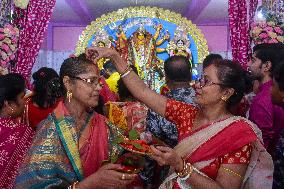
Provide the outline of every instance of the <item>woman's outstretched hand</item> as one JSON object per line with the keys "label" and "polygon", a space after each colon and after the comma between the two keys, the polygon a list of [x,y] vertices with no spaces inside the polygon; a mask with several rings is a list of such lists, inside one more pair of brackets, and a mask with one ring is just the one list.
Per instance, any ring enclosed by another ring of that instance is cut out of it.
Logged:
{"label": "woman's outstretched hand", "polygon": [[[87,58],[96,64],[99,59],[104,58],[108,58],[112,60],[112,62],[118,71],[122,71],[127,67],[127,63],[125,61],[120,55],[114,48],[100,47],[90,47],[92,48],[87,48],[85,53],[86,53]],[[121,68],[123,69],[120,69]]]}
{"label": "woman's outstretched hand", "polygon": [[132,182],[134,181],[134,179],[138,176],[135,174],[130,174],[118,172],[121,168],[121,165],[117,164],[107,164],[103,166],[98,170],[98,171],[88,177],[84,180],[78,184],[78,188],[86,188],[90,189],[94,188],[105,189],[120,188],[124,188]]}
{"label": "woman's outstretched hand", "polygon": [[151,146],[151,148],[153,153],[154,154],[150,156],[151,158],[157,161],[160,166],[168,165],[172,166],[175,170],[179,171],[183,169],[183,161],[182,159],[172,148],[163,146],[156,146],[158,147]]}

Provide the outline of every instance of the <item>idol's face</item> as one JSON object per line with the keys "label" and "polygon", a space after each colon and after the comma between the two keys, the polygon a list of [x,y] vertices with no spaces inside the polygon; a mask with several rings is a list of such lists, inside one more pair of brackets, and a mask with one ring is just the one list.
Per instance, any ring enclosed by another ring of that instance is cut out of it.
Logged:
{"label": "idol's face", "polygon": [[182,40],[178,40],[177,43],[177,47],[181,47],[184,46],[184,42]]}

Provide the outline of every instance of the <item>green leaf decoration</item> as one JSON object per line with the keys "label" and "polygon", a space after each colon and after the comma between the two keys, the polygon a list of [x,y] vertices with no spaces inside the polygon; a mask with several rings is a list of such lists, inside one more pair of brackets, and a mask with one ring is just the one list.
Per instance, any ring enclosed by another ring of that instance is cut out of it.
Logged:
{"label": "green leaf decoration", "polygon": [[135,140],[139,138],[139,133],[135,130],[133,129],[129,131],[129,139],[131,140]]}
{"label": "green leaf decoration", "polygon": [[114,163],[118,160],[119,156],[120,155],[114,155],[110,157],[110,162],[113,163]]}
{"label": "green leaf decoration", "polygon": [[123,142],[124,141],[123,137],[119,136],[120,137],[115,138],[113,142],[115,144],[119,144]]}
{"label": "green leaf decoration", "polygon": [[143,148],[140,144],[136,143],[133,143],[133,146],[138,149],[143,149]]}

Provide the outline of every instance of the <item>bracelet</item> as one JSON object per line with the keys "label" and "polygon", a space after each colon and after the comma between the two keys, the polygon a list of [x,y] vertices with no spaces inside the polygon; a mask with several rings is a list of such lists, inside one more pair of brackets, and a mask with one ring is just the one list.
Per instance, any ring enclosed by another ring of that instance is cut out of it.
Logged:
{"label": "bracelet", "polygon": [[126,69],[123,71],[121,72],[123,73],[119,73],[120,77],[124,75],[126,73],[132,68],[128,65]]}
{"label": "bracelet", "polygon": [[190,163],[186,163],[186,162],[182,157],[183,163],[183,170],[179,172],[176,173],[180,179],[181,178],[184,180],[188,179],[192,173],[193,171],[193,167]]}
{"label": "bracelet", "polygon": [[192,165],[189,163],[186,164],[187,168],[186,175],[182,177],[183,176],[179,176],[180,180],[186,180],[190,177],[193,172],[193,170],[194,170]]}
{"label": "bracelet", "polygon": [[185,176],[186,166],[187,166],[186,161],[182,158],[183,163],[183,167],[182,171],[178,172],[175,173],[180,177],[181,177]]}
{"label": "bracelet", "polygon": [[76,189],[76,185],[78,182],[79,181],[75,181],[73,184],[68,187],[68,189]]}
{"label": "bracelet", "polygon": [[126,77],[132,70],[132,68],[130,68],[127,72],[120,76],[122,78]]}

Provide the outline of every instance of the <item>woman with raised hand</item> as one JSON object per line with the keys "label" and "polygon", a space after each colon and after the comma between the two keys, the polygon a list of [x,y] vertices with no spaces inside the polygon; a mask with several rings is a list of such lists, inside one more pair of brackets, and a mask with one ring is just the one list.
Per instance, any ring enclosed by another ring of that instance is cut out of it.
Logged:
{"label": "woman with raised hand", "polygon": [[262,144],[261,132],[253,123],[246,119],[241,117],[233,116],[229,110],[239,103],[246,91],[247,82],[246,75],[239,64],[233,63],[227,60],[222,60],[217,64],[213,64],[204,69],[204,74],[196,85],[196,95],[195,102],[198,107],[169,99],[156,93],[148,88],[144,83],[130,68],[114,49],[102,48],[95,47],[87,50],[87,55],[95,64],[98,59],[105,57],[110,58],[123,79],[124,82],[134,97],[146,104],[151,109],[175,123],[178,129],[179,135],[179,144],[173,149],[164,146],[152,147],[153,153],[152,158],[158,161],[159,165],[171,165],[173,172],[164,182],[159,188],[187,188],[202,189],[206,188],[215,189],[228,188],[232,189],[239,188],[260,188],[267,189],[272,187],[272,181],[273,165],[271,157],[266,151]]}
{"label": "woman with raised hand", "polygon": [[34,131],[26,125],[18,123],[17,118],[22,115],[24,111],[25,101],[25,80],[21,75],[17,74],[10,73],[5,75],[0,76],[0,188],[4,189],[8,189],[12,188],[16,175],[17,175],[19,166],[23,160],[24,157],[31,144],[34,135]]}
{"label": "woman with raised hand", "polygon": [[69,58],[64,61],[60,70],[60,80],[63,87],[63,92],[66,98],[59,103],[52,113],[43,121],[39,124],[35,138],[16,179],[15,188],[69,188],[84,189],[103,188],[107,189],[116,188],[124,188],[136,178],[136,174],[126,174],[119,172],[121,165],[117,164],[110,164],[104,165],[104,161],[108,161],[119,152],[120,148],[112,143],[115,137],[118,133],[105,117],[89,110],[98,105],[99,93],[101,87],[98,67],[84,57],[84,53],[78,57]]}

